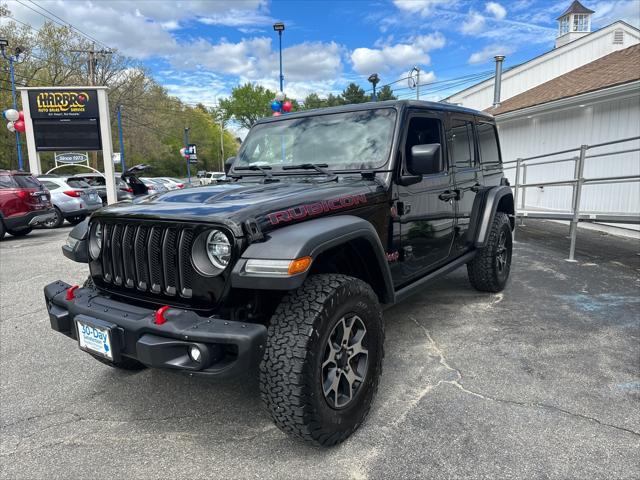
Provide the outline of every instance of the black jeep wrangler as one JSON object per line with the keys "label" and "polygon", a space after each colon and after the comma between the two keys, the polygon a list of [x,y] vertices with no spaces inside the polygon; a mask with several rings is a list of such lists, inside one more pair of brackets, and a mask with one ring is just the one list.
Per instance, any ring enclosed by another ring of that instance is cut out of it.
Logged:
{"label": "black jeep wrangler", "polygon": [[307,111],[261,120],[252,128],[229,169],[229,182],[154,195],[136,203],[116,204],[94,213],[90,220],[75,227],[62,251],[68,258],[89,264],[90,277],[82,288],[58,281],[44,288],[52,328],[78,341],[79,347],[110,366],[125,369],[155,367],[203,377],[233,377],[259,364],[262,397],[276,424],[286,432],[323,446],[342,442],[365,420],[381,375],[384,336],[383,309],[421,290],[429,282],[466,264],[471,285],[480,291],[497,292],[503,289],[510,272],[514,210],[513,194],[503,175],[498,138],[493,118],[487,114],[445,104],[413,101],[392,101]]}

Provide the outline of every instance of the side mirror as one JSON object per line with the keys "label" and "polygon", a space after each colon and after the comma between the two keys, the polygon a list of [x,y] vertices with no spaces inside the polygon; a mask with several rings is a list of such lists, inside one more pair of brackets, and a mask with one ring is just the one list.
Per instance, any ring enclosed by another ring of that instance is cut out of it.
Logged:
{"label": "side mirror", "polygon": [[440,150],[441,146],[438,142],[433,144],[428,144],[414,145],[411,149],[411,154],[407,160],[407,170],[414,175],[428,175],[438,173],[442,171]]}
{"label": "side mirror", "polygon": [[237,157],[230,157],[225,161],[224,166],[225,175],[226,174],[228,174],[236,158]]}

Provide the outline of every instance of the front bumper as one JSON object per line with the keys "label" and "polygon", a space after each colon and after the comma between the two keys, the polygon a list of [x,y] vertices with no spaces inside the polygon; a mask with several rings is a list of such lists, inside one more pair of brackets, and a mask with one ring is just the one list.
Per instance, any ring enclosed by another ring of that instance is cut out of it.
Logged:
{"label": "front bumper", "polygon": [[55,215],[55,211],[51,208],[44,209],[31,211],[23,215],[5,218],[3,218],[3,222],[7,229],[12,230],[19,229],[23,227],[28,227],[43,223],[48,220],[52,219]]}
{"label": "front bumper", "polygon": [[[263,325],[239,322],[212,317],[202,317],[191,311],[180,309],[170,309],[165,312],[166,323],[158,325],[154,322],[156,311],[114,300],[91,288],[80,288],[75,290],[75,299],[66,300],[66,294],[71,285],[58,281],[45,286],[44,293],[52,329],[74,339],[78,339],[76,318],[102,327],[107,326],[111,333],[113,361],[117,362],[123,356],[137,360],[150,367],[175,370],[191,375],[226,378],[241,374],[257,365],[262,356],[266,342],[267,330]],[[201,363],[194,362],[188,355],[189,348],[195,345],[204,353]]]}

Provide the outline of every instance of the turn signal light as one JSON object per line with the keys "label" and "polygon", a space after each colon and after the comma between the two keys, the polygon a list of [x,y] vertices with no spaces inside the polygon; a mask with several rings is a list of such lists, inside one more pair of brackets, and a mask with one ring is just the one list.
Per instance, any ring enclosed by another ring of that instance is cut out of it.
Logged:
{"label": "turn signal light", "polygon": [[154,323],[158,325],[162,325],[163,324],[167,321],[163,314],[171,307],[165,305],[165,306],[160,307],[155,313],[155,318]]}
{"label": "turn signal light", "polygon": [[76,290],[80,287],[77,285],[73,285],[67,289],[65,299],[68,301],[74,300],[75,298],[75,290]]}
{"label": "turn signal light", "polygon": [[312,261],[312,257],[306,256],[307,257],[302,257],[294,260],[290,262],[288,269],[288,274],[293,275],[305,272],[310,266]]}

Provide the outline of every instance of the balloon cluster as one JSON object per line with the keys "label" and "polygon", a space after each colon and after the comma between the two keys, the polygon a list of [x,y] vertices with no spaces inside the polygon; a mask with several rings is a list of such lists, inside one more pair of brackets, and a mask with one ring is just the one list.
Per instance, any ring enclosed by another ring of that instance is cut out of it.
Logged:
{"label": "balloon cluster", "polygon": [[187,149],[184,147],[182,147],[179,152],[180,152],[180,155],[186,159],[190,158],[186,151]]}
{"label": "balloon cluster", "polygon": [[283,113],[291,112],[292,108],[292,103],[285,99],[285,95],[282,91],[276,92],[276,94],[274,99],[271,104],[271,108],[273,112],[272,116],[279,116]]}
{"label": "balloon cluster", "polygon": [[22,111],[18,111],[14,109],[8,109],[3,112],[3,117],[8,121],[7,125],[7,129],[11,132],[24,132],[25,128],[24,115]]}

